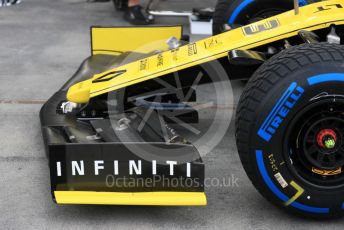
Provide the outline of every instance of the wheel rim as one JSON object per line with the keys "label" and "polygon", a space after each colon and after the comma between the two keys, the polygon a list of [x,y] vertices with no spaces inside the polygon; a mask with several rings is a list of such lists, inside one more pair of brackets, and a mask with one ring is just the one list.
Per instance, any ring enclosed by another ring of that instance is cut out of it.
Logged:
{"label": "wheel rim", "polygon": [[300,179],[309,184],[324,187],[336,187],[344,185],[344,175],[343,171],[344,167],[344,99],[328,98],[324,98],[312,103],[300,111],[293,119],[290,126],[287,129],[286,136],[284,139],[284,148],[283,155],[291,171]]}

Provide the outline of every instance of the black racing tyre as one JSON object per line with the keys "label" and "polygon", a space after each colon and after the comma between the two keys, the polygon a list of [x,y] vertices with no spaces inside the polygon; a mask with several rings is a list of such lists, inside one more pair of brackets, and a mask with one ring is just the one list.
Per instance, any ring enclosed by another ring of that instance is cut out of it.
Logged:
{"label": "black racing tyre", "polygon": [[126,10],[128,7],[128,0],[112,0],[115,8],[116,10],[121,11]]}
{"label": "black racing tyre", "polygon": [[249,81],[241,97],[236,114],[236,137],[238,150],[242,164],[248,176],[258,191],[268,200],[280,207],[294,214],[308,217],[327,218],[342,216],[344,212],[344,64],[344,46],[325,43],[306,44],[290,48],[281,52],[270,59],[260,67]]}
{"label": "black racing tyre", "polygon": [[[215,10],[213,20],[213,33],[214,35],[222,33],[226,30],[226,25],[232,26],[235,25],[245,25],[262,19],[267,18],[280,13],[293,9],[293,0],[218,0]],[[299,2],[305,4],[316,1],[314,0],[303,0]]]}

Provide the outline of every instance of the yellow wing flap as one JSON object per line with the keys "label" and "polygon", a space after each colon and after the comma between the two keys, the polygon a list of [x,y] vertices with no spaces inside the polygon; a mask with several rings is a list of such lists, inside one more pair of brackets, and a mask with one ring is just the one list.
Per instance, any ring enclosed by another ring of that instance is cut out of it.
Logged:
{"label": "yellow wing flap", "polygon": [[[88,80],[86,84],[81,82],[71,87],[67,95],[68,100],[78,103],[87,103],[89,99],[109,92],[174,72],[183,69],[197,65],[227,56],[228,51],[235,49],[249,49],[296,35],[301,30],[306,30],[311,31],[328,27],[332,24],[344,24],[344,0],[332,0],[313,4],[300,8],[300,13],[296,15],[291,11],[233,30],[227,32],[216,36],[211,37],[171,50],[160,53],[119,67],[93,76],[92,80]],[[116,77],[111,78],[107,81],[96,81],[112,74],[116,74]],[[85,96],[85,91],[89,91],[89,95]],[[119,72],[123,74],[118,75]]]}
{"label": "yellow wing flap", "polygon": [[99,54],[105,54],[116,55],[127,52],[134,51],[139,51],[139,53],[148,53],[154,50],[164,50],[168,49],[166,42],[169,38],[174,37],[181,40],[182,34],[182,26],[156,26],[152,27],[91,27],[91,37],[92,55]]}
{"label": "yellow wing flap", "polygon": [[108,205],[134,205],[175,206],[203,206],[207,205],[206,196],[204,192],[138,192],[134,193],[126,192],[99,192],[77,191],[55,191],[54,193],[56,200],[57,204],[85,204]]}

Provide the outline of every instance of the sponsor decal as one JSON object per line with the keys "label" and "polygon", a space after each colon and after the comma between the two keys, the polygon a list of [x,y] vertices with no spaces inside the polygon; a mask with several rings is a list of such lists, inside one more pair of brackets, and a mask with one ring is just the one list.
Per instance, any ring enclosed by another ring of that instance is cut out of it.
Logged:
{"label": "sponsor decal", "polygon": [[158,54],[157,57],[157,67],[161,67],[164,66],[164,58],[163,54]]}
{"label": "sponsor decal", "polygon": [[224,43],[220,40],[221,39],[216,37],[212,37],[204,41],[204,48],[207,49],[212,49],[220,46]]}
{"label": "sponsor decal", "polygon": [[304,89],[300,86],[297,85],[297,83],[293,82],[283,94],[265,120],[259,129],[258,134],[261,138],[267,142],[269,142],[278,129],[285,119],[291,110],[304,93]]}
{"label": "sponsor decal", "polygon": [[270,19],[270,20],[263,23],[256,23],[243,27],[242,28],[244,35],[252,35],[269,30],[274,29],[278,27],[279,27],[280,23],[279,23],[278,19]]}
{"label": "sponsor decal", "polygon": [[147,57],[146,59],[144,59],[140,60],[139,69],[139,71],[145,71],[149,69],[149,62]]}
{"label": "sponsor decal", "polygon": [[191,43],[193,44],[189,44],[188,47],[188,56],[192,56],[198,54],[197,44],[195,43]]}
{"label": "sponsor decal", "polygon": [[[104,160],[96,160],[92,162],[94,167],[86,169],[90,170],[86,172],[85,163],[82,159],[78,161],[74,161],[62,163],[61,161],[56,162],[56,174],[58,178],[66,175],[67,171],[72,174],[70,176],[79,176],[92,175],[97,176],[101,174],[101,171],[105,169],[105,164]],[[157,161],[152,159],[151,163],[151,167],[149,172],[144,172],[142,164],[143,164],[141,160],[129,160],[127,164],[128,165],[125,175],[129,174],[134,176],[139,175],[147,174],[156,175],[158,174],[157,165]],[[168,175],[173,177],[175,174],[175,166],[181,167],[177,161],[166,161],[165,164],[169,166]],[[112,166],[113,174],[117,176],[121,174],[118,160],[114,160]],[[191,177],[192,168],[190,163],[186,163],[184,167],[185,167],[185,177]],[[71,168],[63,171],[67,165]],[[123,164],[122,160],[120,163]]]}
{"label": "sponsor decal", "polygon": [[99,77],[92,82],[93,83],[97,83],[102,82],[109,81],[127,72],[126,70],[118,70],[120,71],[116,71],[108,73],[107,73]]}
{"label": "sponsor decal", "polygon": [[317,7],[317,11],[313,13],[316,13],[329,10],[336,9],[340,9],[344,7],[340,4],[328,4],[328,5]]}
{"label": "sponsor decal", "polygon": [[281,186],[282,188],[286,188],[288,185],[288,184],[284,178],[281,174],[282,173],[276,173],[274,176],[278,182]]}

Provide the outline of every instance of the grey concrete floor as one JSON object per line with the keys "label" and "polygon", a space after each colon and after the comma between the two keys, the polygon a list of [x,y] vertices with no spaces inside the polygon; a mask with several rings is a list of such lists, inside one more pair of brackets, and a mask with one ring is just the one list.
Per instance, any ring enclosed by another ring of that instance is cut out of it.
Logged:
{"label": "grey concrete floor", "polygon": [[[48,168],[41,137],[38,113],[41,106],[40,102],[49,98],[73,73],[84,58],[89,55],[89,26],[94,25],[111,26],[128,25],[122,19],[120,13],[114,11],[111,3],[88,3],[84,0],[24,0],[21,5],[0,9],[0,163],[0,229],[153,229],[179,229],[183,228],[194,229],[322,229],[344,229],[343,220],[323,222],[301,219],[288,215],[272,206],[259,195],[248,180],[241,166],[237,153],[233,136],[233,123],[224,140],[205,159],[207,176],[220,178],[233,176],[238,179],[238,186],[207,188],[208,206],[204,207],[134,207],[112,206],[58,206],[51,201]],[[214,5],[214,0],[202,1],[190,0],[186,1],[176,0],[164,1],[161,7],[186,9],[191,7]],[[181,23],[187,26],[187,21],[183,19],[159,18],[157,24],[172,24]],[[233,83],[234,95],[238,98],[243,86],[239,83]]]}

